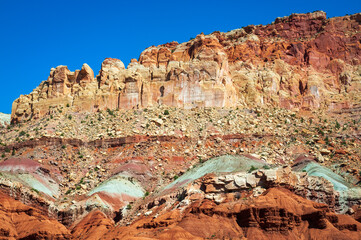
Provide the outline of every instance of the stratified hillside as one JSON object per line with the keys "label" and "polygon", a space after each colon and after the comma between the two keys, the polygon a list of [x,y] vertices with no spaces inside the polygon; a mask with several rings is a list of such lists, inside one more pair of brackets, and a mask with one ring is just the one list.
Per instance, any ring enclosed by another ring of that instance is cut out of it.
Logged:
{"label": "stratified hillside", "polygon": [[120,59],[106,58],[97,77],[87,64],[71,73],[65,65],[51,69],[50,76],[29,95],[23,95],[14,102],[10,125],[0,129],[0,239],[353,239],[361,239],[361,130],[361,14],[327,19],[325,12],[316,12],[279,18],[269,25],[248,26],[225,33],[200,34],[186,43],[173,42],[144,50],[138,60],[133,59],[126,69]]}

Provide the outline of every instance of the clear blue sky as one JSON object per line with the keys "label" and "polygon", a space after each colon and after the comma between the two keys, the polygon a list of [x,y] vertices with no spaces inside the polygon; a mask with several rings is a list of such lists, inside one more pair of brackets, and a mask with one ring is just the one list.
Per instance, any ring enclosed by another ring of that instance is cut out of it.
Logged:
{"label": "clear blue sky", "polygon": [[47,79],[51,67],[55,67],[59,65],[67,65],[71,71],[81,68],[83,63],[88,63],[96,75],[100,69],[101,63],[107,57],[119,58],[127,65],[131,58],[138,58],[141,52],[147,47],[173,41],[184,42],[202,32],[208,34],[214,31],[226,31],[252,24],[267,24],[272,22],[275,18],[297,13],[311,12],[315,10],[324,10],[328,17],[339,16],[361,12],[361,4],[359,0],[327,1],[231,1],[226,0],[218,1],[209,0],[205,1],[192,0],[174,1],[82,1],[75,0],[51,1],[31,0],[33,1],[0,0],[0,28],[1,32],[0,43],[1,47],[0,54],[0,112],[11,113],[12,102],[22,94],[29,94],[42,81]]}

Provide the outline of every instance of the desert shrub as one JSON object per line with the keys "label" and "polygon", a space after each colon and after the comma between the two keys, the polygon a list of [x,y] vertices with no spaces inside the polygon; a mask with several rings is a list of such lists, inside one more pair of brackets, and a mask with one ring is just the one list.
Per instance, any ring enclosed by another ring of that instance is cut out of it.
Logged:
{"label": "desert shrub", "polygon": [[249,173],[250,173],[258,169],[259,168],[257,168],[252,165],[248,172]]}

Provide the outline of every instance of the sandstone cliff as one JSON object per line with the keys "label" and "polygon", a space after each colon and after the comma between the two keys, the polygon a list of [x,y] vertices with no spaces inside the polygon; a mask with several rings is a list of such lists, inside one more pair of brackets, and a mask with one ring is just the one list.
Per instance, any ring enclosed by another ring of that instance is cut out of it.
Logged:
{"label": "sandstone cliff", "polygon": [[31,94],[21,96],[13,103],[12,114],[12,122],[18,122],[41,117],[51,112],[53,107],[70,107],[75,111],[95,112],[106,109],[120,109],[145,108],[162,104],[182,108],[205,107],[249,107],[270,105],[292,109],[319,109],[333,111],[343,108],[352,108],[354,104],[361,102],[360,94],[361,82],[361,14],[327,19],[324,11],[305,14],[294,14],[290,16],[276,19],[274,23],[268,25],[248,26],[225,33],[215,32],[209,35],[200,34],[196,38],[181,44],[174,42],[148,48],[141,53],[138,61],[133,59],[126,69],[121,60],[108,58],[102,64],[99,74],[95,77],[91,68],[86,64],[79,70],[71,73],[65,65],[52,68],[48,79],[40,84]]}

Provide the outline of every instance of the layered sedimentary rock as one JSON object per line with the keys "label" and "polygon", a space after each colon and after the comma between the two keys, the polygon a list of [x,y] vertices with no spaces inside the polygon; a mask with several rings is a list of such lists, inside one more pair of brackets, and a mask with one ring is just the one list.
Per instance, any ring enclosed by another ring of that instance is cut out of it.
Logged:
{"label": "layered sedimentary rock", "polygon": [[99,75],[94,78],[92,69],[85,63],[80,71],[70,72],[66,66],[60,66],[51,70],[48,80],[43,82],[31,94],[22,96],[13,103],[12,122],[19,122],[35,117],[40,117],[50,112],[49,108],[70,106],[79,111],[94,111],[106,109],[117,109],[144,108],[160,104],[182,108],[211,107],[264,106],[268,104],[293,109],[314,109],[337,110],[341,108],[352,108],[353,104],[360,101],[361,76],[361,14],[327,19],[324,11],[305,14],[293,14],[288,17],[278,18],[270,25],[248,26],[225,33],[215,32],[209,35],[200,34],[196,38],[181,44],[174,42],[148,48],[140,54],[139,61],[133,59],[126,69],[120,60],[108,58],[103,62]]}
{"label": "layered sedimentary rock", "polygon": [[[85,201],[78,197],[78,202],[73,201],[67,211],[62,211],[55,215],[58,221],[39,209],[46,208],[45,202],[38,201],[37,209],[24,205],[0,192],[0,237],[7,239],[112,239],[116,238],[121,239],[205,239],[209,238],[222,239],[230,238],[235,239],[299,239],[360,239],[361,222],[351,216],[336,214],[339,194],[336,190],[337,184],[321,177],[311,176],[304,172],[295,172],[289,167],[279,167],[271,169],[266,162],[250,156],[224,156],[209,160],[191,169],[167,186],[147,196],[140,197],[127,206],[123,206],[115,217],[105,213],[107,209],[98,207],[92,210],[92,205],[100,202],[99,198]],[[1,165],[3,175],[4,171],[35,170],[39,166],[28,161],[14,159]],[[300,170],[311,161],[302,161],[294,167]],[[42,199],[44,192],[40,189],[33,201]],[[64,214],[75,217],[71,222],[63,218]],[[52,211],[59,209],[66,203],[53,207]],[[12,196],[17,197],[14,193],[18,188],[12,190]],[[124,184],[118,184],[118,188],[124,188]],[[103,184],[97,187],[104,188]]]}
{"label": "layered sedimentary rock", "polygon": [[[360,157],[360,94],[361,78],[360,55],[360,14],[328,19],[323,11],[278,18],[270,25],[249,26],[225,33],[215,32],[209,35],[201,34],[182,45],[174,42],[148,48],[126,68],[121,60],[111,58],[105,59],[97,76],[87,64],[73,73],[65,65],[51,69],[49,78],[30,94],[14,101],[12,117],[14,123],[32,119],[31,122],[0,128],[0,239],[246,239],[360,239],[361,172],[359,167]],[[311,113],[306,110],[318,110]]]}
{"label": "layered sedimentary rock", "polygon": [[0,238],[3,239],[71,239],[70,231],[65,227],[54,219],[51,219],[45,215],[42,214],[39,210],[25,205],[0,192]]}
{"label": "layered sedimentary rock", "polygon": [[[146,237],[158,239],[183,239],[178,236],[184,235],[184,239],[301,239],[358,239],[360,235],[359,229],[360,223],[348,216],[335,214],[324,204],[316,203],[295,195],[283,188],[272,188],[267,190],[260,196],[249,200],[245,200],[236,195],[229,194],[226,202],[216,204],[211,200],[202,198],[198,193],[197,199],[192,199],[188,205],[183,204],[188,201],[183,200],[170,211],[162,211],[157,209],[149,216],[137,221],[129,227],[115,228],[105,234],[103,238],[111,238],[119,235],[124,239],[131,239],[131,237]],[[154,219],[153,214],[158,216]]]}

